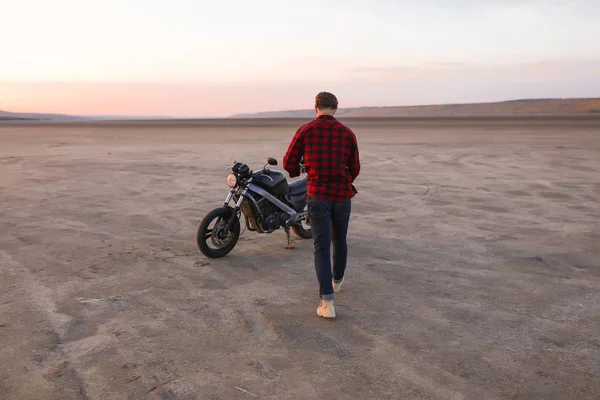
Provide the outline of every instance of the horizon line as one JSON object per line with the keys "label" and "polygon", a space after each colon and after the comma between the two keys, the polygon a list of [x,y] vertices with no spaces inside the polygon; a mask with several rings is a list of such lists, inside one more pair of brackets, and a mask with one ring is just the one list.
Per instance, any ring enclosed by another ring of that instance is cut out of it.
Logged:
{"label": "horizon line", "polygon": [[[268,113],[277,113],[296,112],[313,111],[310,106],[305,108],[276,109],[248,112],[238,112],[224,116],[208,115],[203,116],[197,115],[158,115],[120,114],[79,114],[64,112],[54,112],[50,113],[31,111],[11,111],[0,109],[0,112],[11,114],[28,114],[85,118],[125,118],[129,119],[133,118],[150,119],[225,119],[238,116],[251,115],[258,115]],[[379,106],[367,105],[344,107],[339,107],[338,111],[343,110],[397,108],[411,108],[462,105],[471,105],[498,104],[523,101],[565,100],[589,100],[600,99],[600,95],[592,97],[583,97],[579,96],[571,97],[542,97],[536,98],[532,97],[526,98],[515,98],[496,101],[475,101],[439,103],[418,103],[410,105],[383,105]]]}

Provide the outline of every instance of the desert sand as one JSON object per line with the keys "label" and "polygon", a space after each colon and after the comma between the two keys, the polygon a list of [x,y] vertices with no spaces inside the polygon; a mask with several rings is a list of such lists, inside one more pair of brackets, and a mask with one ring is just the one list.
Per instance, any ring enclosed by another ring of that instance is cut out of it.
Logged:
{"label": "desert sand", "polygon": [[284,231],[264,236],[246,230],[231,255],[215,261],[203,257],[193,238],[198,221],[211,209],[220,206],[227,193],[226,168],[238,159],[260,169],[271,155],[280,161],[297,126],[307,120],[60,122],[17,122],[0,124],[0,399],[512,399],[600,399],[600,118],[390,119],[343,119],[358,134],[363,170],[357,181],[349,235],[349,262],[344,287],[336,299],[337,320],[330,321],[317,317],[318,293],[312,258],[312,241],[293,236],[295,249],[287,250]]}

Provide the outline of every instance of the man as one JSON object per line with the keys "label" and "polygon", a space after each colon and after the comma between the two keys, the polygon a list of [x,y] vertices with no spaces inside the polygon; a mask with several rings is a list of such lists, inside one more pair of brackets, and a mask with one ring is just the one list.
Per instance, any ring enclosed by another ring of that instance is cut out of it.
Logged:
{"label": "man", "polygon": [[[314,247],[314,262],[319,287],[320,305],[317,310],[317,315],[327,318],[335,318],[334,295],[341,289],[347,262],[347,244],[346,240],[351,209],[351,199],[358,192],[353,184],[360,171],[359,151],[355,134],[333,116],[339,106],[337,98],[329,92],[319,92],[315,99],[316,119],[300,127],[293,137],[283,161],[283,167],[291,177],[299,176],[300,172],[299,162],[303,159],[308,177],[307,197],[308,213],[313,235]],[[332,267],[330,248],[333,242],[333,272]]]}

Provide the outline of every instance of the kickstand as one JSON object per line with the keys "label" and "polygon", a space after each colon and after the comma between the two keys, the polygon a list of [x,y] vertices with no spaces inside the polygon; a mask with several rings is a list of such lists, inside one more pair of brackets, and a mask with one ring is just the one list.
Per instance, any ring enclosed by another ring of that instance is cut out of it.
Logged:
{"label": "kickstand", "polygon": [[294,247],[291,243],[290,238],[290,228],[288,227],[286,227],[285,230],[287,238],[287,244],[286,249],[294,249]]}

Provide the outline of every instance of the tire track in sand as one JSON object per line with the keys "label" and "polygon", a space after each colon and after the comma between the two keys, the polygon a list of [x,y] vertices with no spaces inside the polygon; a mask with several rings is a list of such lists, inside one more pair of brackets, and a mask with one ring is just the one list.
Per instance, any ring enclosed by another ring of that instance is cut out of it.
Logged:
{"label": "tire track in sand", "polygon": [[[33,308],[45,316],[44,322],[50,323],[50,327],[57,338],[51,350],[50,354],[46,360],[40,359],[43,370],[29,370],[27,381],[35,385],[35,381],[41,379],[52,382],[59,379],[74,388],[74,396],[81,399],[89,399],[88,386],[78,369],[74,366],[68,353],[61,348],[61,342],[73,317],[58,311],[55,301],[56,295],[52,290],[38,283],[29,270],[5,251],[0,250],[0,265],[7,276],[16,282],[13,286],[13,290],[17,288],[21,292],[20,299],[27,299]],[[20,363],[25,363],[24,368],[29,369],[26,365],[29,361],[28,359],[19,359]],[[24,323],[26,321],[15,321],[15,324]],[[32,335],[36,332],[29,326]],[[38,390],[32,388],[31,390],[39,394]],[[21,390],[30,390],[26,388]]]}

